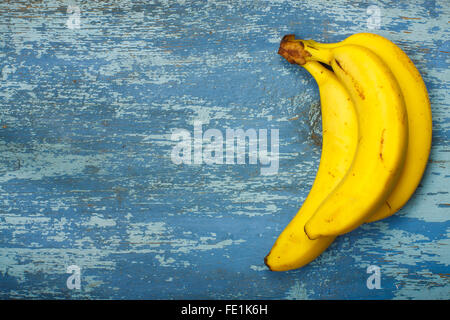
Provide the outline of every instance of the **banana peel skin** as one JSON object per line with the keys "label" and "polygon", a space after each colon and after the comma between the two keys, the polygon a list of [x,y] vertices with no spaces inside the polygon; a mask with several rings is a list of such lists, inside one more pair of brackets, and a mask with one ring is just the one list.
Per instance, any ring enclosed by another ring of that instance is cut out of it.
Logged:
{"label": "banana peel skin", "polygon": [[273,271],[284,271],[299,268],[309,263],[322,253],[334,240],[335,236],[324,237],[314,240],[309,239],[304,230],[304,225],[328,194],[333,190],[344,177],[352,162],[357,144],[357,118],[350,96],[333,72],[317,61],[306,61],[302,66],[313,76],[317,83],[319,88],[321,104],[323,138],[322,143],[322,150],[320,162],[314,182],[308,195],[298,212],[288,225],[279,236],[271,250],[265,259],[265,264]]}
{"label": "banana peel skin", "polygon": [[382,206],[396,185],[405,162],[408,142],[408,125],[405,101],[398,83],[391,71],[383,61],[369,49],[358,45],[346,44],[335,48],[323,48],[319,47],[314,50],[308,50],[311,54],[311,59],[326,63],[331,60],[331,67],[340,81],[348,91],[355,106],[358,120],[358,145],[352,165],[345,177],[337,187],[329,194],[306,224],[305,229],[311,240],[323,236],[346,234],[362,224]]}
{"label": "banana peel skin", "polygon": [[[331,244],[336,236],[350,232],[362,224],[387,218],[396,212],[410,199],[422,178],[430,152],[432,127],[430,103],[427,90],[419,72],[406,54],[396,44],[381,36],[368,33],[357,33],[338,43],[319,43],[312,40],[298,40],[293,34],[282,37],[278,53],[291,63],[303,66],[317,79],[307,67],[314,61],[329,65],[350,95],[356,112],[359,134],[353,131],[350,135],[357,141],[354,163],[340,176],[340,182],[322,195],[321,204],[315,204],[304,210],[311,193],[314,199],[314,185],[324,183],[316,180],[327,180],[320,174],[320,166],[310,193],[297,214],[278,238],[271,251],[264,260],[271,271],[282,271],[296,269],[312,261]],[[325,94],[321,93],[322,113]],[[338,154],[342,159],[346,154]],[[319,90],[322,84],[318,80]]]}

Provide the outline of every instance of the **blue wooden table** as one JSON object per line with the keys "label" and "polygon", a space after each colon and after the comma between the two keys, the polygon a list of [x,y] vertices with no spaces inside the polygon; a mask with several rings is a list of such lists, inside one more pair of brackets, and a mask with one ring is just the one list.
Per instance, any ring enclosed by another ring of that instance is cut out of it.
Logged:
{"label": "blue wooden table", "polygon": [[[449,136],[449,21],[450,5],[448,1],[238,1],[231,0],[209,1],[170,0],[140,1],[21,1],[1,2],[0,8],[0,298],[79,299],[450,299]],[[311,187],[320,158],[321,139],[319,97],[314,79],[301,68],[291,65],[276,53],[281,37],[288,33],[325,42],[336,42],[356,32],[374,32],[393,40],[410,56],[422,74],[430,94],[433,116],[433,145],[427,171],[413,198],[397,215],[379,222],[365,225],[337,239],[318,259],[301,269],[279,273],[269,271],[262,262],[277,237],[301,205]],[[249,152],[240,162],[226,158],[226,150],[196,159],[196,138],[210,134],[225,144],[227,130],[244,130],[267,138],[269,156],[278,133],[279,163],[253,161]],[[177,151],[181,140],[194,152],[190,159]],[[370,286],[373,269],[378,271],[380,286]]]}

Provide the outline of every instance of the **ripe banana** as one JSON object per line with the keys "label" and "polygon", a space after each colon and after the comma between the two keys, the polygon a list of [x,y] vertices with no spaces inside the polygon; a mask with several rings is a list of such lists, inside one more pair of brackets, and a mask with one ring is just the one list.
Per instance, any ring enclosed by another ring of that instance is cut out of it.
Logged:
{"label": "ripe banana", "polygon": [[397,81],[404,97],[408,116],[408,145],[405,163],[398,182],[391,194],[382,206],[373,215],[368,218],[367,222],[377,221],[387,217],[393,214],[406,204],[413,194],[421,180],[427,164],[431,148],[432,134],[432,114],[427,90],[423,80],[419,72],[407,55],[395,44],[382,36],[370,33],[357,33],[338,43],[332,43],[328,44],[320,43],[310,40],[305,41],[306,47],[323,48],[331,49],[348,44],[360,45],[369,49],[373,52],[389,67]]}
{"label": "ripe banana", "polygon": [[[318,62],[311,61],[302,65],[315,79],[318,85],[321,103],[322,125],[323,136],[321,157],[317,173],[311,189],[299,211],[279,236],[265,260],[265,264],[273,271],[284,271],[299,268],[309,263],[322,253],[334,240],[335,236],[325,237],[310,241],[304,230],[305,223],[312,215],[320,204],[343,178],[350,167],[355,153],[357,144],[358,124],[354,107],[349,94],[333,73]],[[289,58],[281,49],[280,54]],[[289,36],[282,40],[287,41]]]}
{"label": "ripe banana", "polygon": [[347,44],[333,48],[315,47],[314,44],[291,38],[281,44],[282,49],[292,60],[300,63],[312,60],[330,64],[337,77],[348,91],[354,104],[358,121],[358,143],[352,165],[343,179],[321,204],[305,225],[305,231],[310,240],[325,236],[334,236],[346,233],[354,229],[363,223],[383,205],[398,181],[405,159],[408,142],[408,122],[405,103],[400,87],[387,65],[373,52],[359,45]]}

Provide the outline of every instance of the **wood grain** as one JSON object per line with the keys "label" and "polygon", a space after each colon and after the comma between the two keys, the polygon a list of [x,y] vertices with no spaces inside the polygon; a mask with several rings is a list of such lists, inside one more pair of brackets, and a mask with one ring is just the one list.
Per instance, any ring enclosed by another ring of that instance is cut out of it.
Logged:
{"label": "wood grain", "polygon": [[[259,0],[247,1],[127,1],[6,1],[0,5],[0,298],[99,299],[450,299],[449,267],[450,261],[449,182],[449,7],[447,1],[395,1],[375,2]],[[408,53],[423,76],[431,98],[433,115],[433,146],[427,171],[412,200],[396,215],[383,221],[366,225],[337,239],[325,253],[303,269],[282,273],[269,272],[262,262],[279,233],[297,211],[310,189],[320,157],[320,130],[317,119],[318,90],[313,80],[303,69],[288,64],[276,53],[283,34],[294,33],[300,37],[332,42],[361,31],[376,32],[394,41]],[[279,169],[276,175],[260,175],[261,164],[174,164],[171,160],[172,132],[178,128],[193,132],[193,121],[202,121],[204,130],[214,128],[224,133],[227,128],[279,129]],[[81,290],[69,290],[66,285],[68,265],[81,267]],[[366,283],[370,264],[381,267],[381,289],[368,290]],[[381,11],[379,28],[369,30],[367,8],[376,4]],[[79,7],[79,26],[74,18]]]}

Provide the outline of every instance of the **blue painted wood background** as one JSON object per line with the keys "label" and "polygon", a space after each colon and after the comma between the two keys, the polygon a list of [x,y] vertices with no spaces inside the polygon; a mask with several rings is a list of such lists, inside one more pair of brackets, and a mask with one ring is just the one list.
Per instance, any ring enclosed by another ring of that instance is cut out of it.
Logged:
{"label": "blue painted wood background", "polygon": [[[450,299],[449,142],[449,1],[290,1],[286,0],[218,1],[161,0],[143,1],[103,1],[1,1],[0,11],[0,298],[101,299]],[[287,33],[326,42],[336,42],[355,32],[372,31],[393,40],[409,54],[423,76],[429,91],[433,114],[433,143],[428,169],[412,200],[395,216],[380,222],[369,224],[338,238],[325,253],[305,268],[283,273],[269,272],[262,261],[280,232],[296,213],[311,187],[320,156],[319,98],[316,83],[303,69],[285,62],[277,53],[280,38]],[[279,169],[276,175],[260,175],[261,164],[174,164],[171,158],[173,130],[185,129],[192,133],[194,121],[202,121],[204,130],[214,127],[225,134],[225,129],[279,129]],[[81,267],[81,289],[69,289],[66,284],[70,264]],[[367,267],[373,265],[380,267],[381,289],[367,288]],[[368,7],[379,9],[379,21]]]}

